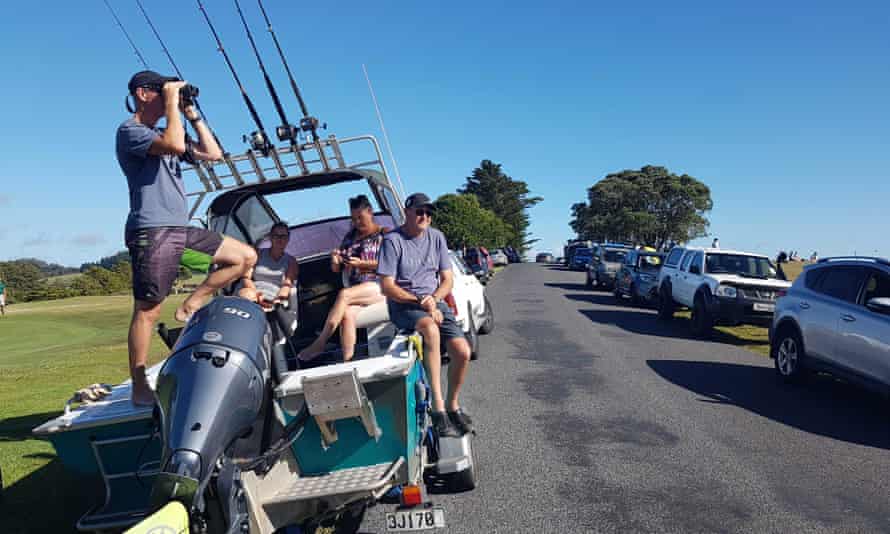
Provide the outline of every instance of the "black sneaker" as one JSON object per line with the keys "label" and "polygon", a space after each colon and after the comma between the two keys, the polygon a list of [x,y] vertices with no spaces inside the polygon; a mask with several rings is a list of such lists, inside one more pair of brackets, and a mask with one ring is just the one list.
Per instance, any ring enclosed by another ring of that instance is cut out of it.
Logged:
{"label": "black sneaker", "polygon": [[459,430],[452,425],[449,419],[444,412],[431,412],[431,416],[432,426],[434,431],[438,437],[459,437],[463,434]]}
{"label": "black sneaker", "polygon": [[447,412],[448,417],[451,422],[461,433],[461,435],[475,431],[474,430],[472,420],[468,414],[461,409],[456,410],[458,411],[450,412],[452,411]]}

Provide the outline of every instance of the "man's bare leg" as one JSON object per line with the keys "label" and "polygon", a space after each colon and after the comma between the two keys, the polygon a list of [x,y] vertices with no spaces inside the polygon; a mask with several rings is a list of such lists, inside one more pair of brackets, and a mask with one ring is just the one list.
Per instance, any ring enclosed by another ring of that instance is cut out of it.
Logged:
{"label": "man's bare leg", "polygon": [[447,404],[448,411],[453,412],[457,411],[460,406],[458,400],[459,391],[465,379],[471,357],[471,349],[468,342],[465,338],[454,338],[447,341],[447,347],[450,358],[449,369],[449,378]]}
{"label": "man's bare leg", "polygon": [[133,313],[128,336],[128,342],[130,373],[132,378],[131,401],[137,405],[150,405],[154,403],[154,395],[147,382],[145,371],[153,328],[160,314],[161,304],[147,301],[135,300]]}
{"label": "man's bare leg", "polygon": [[445,412],[445,406],[441,384],[441,369],[440,336],[439,327],[431,317],[424,317],[417,322],[416,329],[423,337],[424,345],[424,363],[429,375],[430,386],[432,395],[432,411],[437,412]]}
{"label": "man's bare leg", "polygon": [[242,276],[255,265],[257,258],[256,251],[251,247],[232,238],[226,236],[213,258],[213,263],[221,267],[210,273],[204,281],[177,309],[174,316],[177,321],[186,322],[204,303],[214,292]]}

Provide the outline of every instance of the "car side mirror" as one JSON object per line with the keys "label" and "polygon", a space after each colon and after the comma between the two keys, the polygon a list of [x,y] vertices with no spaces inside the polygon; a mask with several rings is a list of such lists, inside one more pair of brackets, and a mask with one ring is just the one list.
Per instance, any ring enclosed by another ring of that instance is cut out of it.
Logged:
{"label": "car side mirror", "polygon": [[691,267],[690,265],[689,272],[692,274],[701,274],[701,270],[699,266],[697,265],[692,265]]}
{"label": "car side mirror", "polygon": [[875,297],[877,298],[872,298],[867,301],[866,306],[869,310],[874,312],[886,315],[890,315],[890,298],[886,297]]}

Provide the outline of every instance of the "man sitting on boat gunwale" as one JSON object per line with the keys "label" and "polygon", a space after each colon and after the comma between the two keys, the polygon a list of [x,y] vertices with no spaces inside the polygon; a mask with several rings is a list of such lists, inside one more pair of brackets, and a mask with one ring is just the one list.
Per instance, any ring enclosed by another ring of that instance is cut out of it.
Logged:
{"label": "man sitting on boat gunwale", "polygon": [[[252,248],[231,238],[189,225],[188,207],[179,161],[220,160],[223,153],[193,104],[181,101],[180,92],[187,82],[150,71],[142,71],[134,74],[127,85],[135,106],[134,115],[119,126],[116,137],[116,151],[119,164],[128,181],[130,209],[125,228],[125,240],[132,262],[134,307],[128,335],[128,350],[132,382],[131,401],[139,406],[153,404],[154,397],[146,378],[145,369],[153,327],[159,316],[162,303],[170,292],[177,275],[179,262],[185,248],[207,254],[218,267],[176,310],[175,319],[185,322],[214,291],[239,278],[255,264],[257,255]],[[181,117],[183,112],[199,136],[197,144],[187,139]],[[166,128],[162,131],[154,127],[162,117],[166,118]]]}
{"label": "man sitting on boat gunwale", "polygon": [[[446,239],[440,231],[430,227],[434,206],[424,193],[414,193],[405,202],[406,220],[403,226],[385,235],[380,252],[377,272],[382,278],[382,290],[387,299],[390,320],[400,329],[417,331],[422,335],[424,342],[424,363],[428,371],[432,398],[432,424],[438,435],[455,437],[472,430],[472,420],[460,407],[458,400],[460,388],[465,379],[471,355],[471,349],[462,329],[443,300],[452,292],[453,277]],[[449,383],[447,404],[442,394],[440,340],[444,336],[450,358]]]}

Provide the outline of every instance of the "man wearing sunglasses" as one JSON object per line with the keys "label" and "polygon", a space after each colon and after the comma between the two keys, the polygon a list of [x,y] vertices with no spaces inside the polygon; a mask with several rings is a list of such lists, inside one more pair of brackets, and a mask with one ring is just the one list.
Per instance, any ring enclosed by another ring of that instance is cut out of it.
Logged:
{"label": "man wearing sunglasses", "polygon": [[[134,101],[133,115],[119,126],[116,137],[116,147],[118,162],[128,181],[130,209],[125,227],[125,241],[130,253],[133,275],[134,308],[128,336],[128,344],[132,384],[131,401],[138,405],[153,404],[154,398],[144,374],[153,327],[159,316],[162,303],[170,292],[185,248],[204,254],[218,267],[176,310],[175,319],[185,322],[215,290],[240,277],[255,265],[256,253],[252,248],[238,241],[204,229],[189,226],[188,206],[180,165],[181,160],[194,165],[199,160],[220,160],[223,153],[194,105],[184,105],[180,98],[180,90],[187,82],[150,71],[142,71],[132,76],[128,85],[129,97]],[[181,117],[184,113],[199,136],[197,143],[187,139]],[[167,127],[162,131],[155,126],[163,117]]]}
{"label": "man wearing sunglasses", "polygon": [[[430,226],[435,207],[424,193],[416,193],[409,196],[405,203],[406,221],[400,228],[386,235],[381,248],[377,271],[381,278],[382,290],[387,299],[390,320],[400,329],[418,331],[424,338],[424,361],[429,375],[432,394],[432,424],[439,436],[459,436],[472,430],[472,420],[460,407],[458,400],[460,388],[466,376],[471,354],[471,350],[462,330],[444,300],[452,291],[453,279],[447,243],[443,234]],[[448,399],[442,395],[440,347],[444,338],[450,359]]]}

